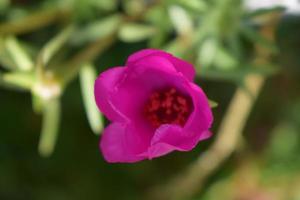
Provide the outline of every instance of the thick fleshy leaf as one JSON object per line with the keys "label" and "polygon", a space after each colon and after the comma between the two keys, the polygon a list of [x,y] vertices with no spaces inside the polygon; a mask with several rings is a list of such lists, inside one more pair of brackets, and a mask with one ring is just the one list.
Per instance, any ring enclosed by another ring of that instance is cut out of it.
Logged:
{"label": "thick fleshy leaf", "polygon": [[45,157],[49,156],[53,153],[57,138],[60,120],[60,114],[61,112],[60,103],[59,99],[51,99],[45,104],[43,112],[43,121],[39,144],[38,148],[40,155]]}
{"label": "thick fleshy leaf", "polygon": [[100,134],[103,128],[103,119],[101,114],[97,111],[97,107],[94,100],[93,90],[90,89],[94,87],[94,82],[96,78],[96,71],[94,67],[90,64],[84,64],[86,65],[82,66],[79,74],[80,80],[81,90],[85,108],[88,120],[89,123],[92,130],[95,134]]}
{"label": "thick fleshy leaf", "polygon": [[18,70],[25,71],[30,71],[33,67],[33,62],[26,51],[25,50],[20,44],[18,40],[14,37],[12,36],[5,38],[5,43],[6,49],[11,58],[11,59],[15,64]]}
{"label": "thick fleshy leaf", "polygon": [[147,25],[141,24],[127,23],[129,24],[124,24],[121,28],[118,33],[119,38],[123,41],[128,42],[136,42],[141,41],[147,39],[151,37],[156,34],[156,30],[154,27]]}

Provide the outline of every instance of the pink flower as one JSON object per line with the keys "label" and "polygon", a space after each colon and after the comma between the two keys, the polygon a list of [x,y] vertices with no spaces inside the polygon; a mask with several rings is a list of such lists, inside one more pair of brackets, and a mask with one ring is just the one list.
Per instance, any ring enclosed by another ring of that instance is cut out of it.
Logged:
{"label": "pink flower", "polygon": [[104,130],[100,143],[100,147],[105,159],[109,162],[135,162],[146,159],[150,159],[164,155],[175,150],[182,151],[188,151],[194,148],[199,141],[206,139],[211,136],[209,129],[212,123],[213,119],[212,113],[206,96],[200,87],[193,83],[195,71],[192,65],[167,53],[160,50],[151,49],[147,49],[134,53],[129,57],[125,66],[115,67],[107,70],[100,75],[95,82],[95,96],[96,102],[99,108],[112,123]]}

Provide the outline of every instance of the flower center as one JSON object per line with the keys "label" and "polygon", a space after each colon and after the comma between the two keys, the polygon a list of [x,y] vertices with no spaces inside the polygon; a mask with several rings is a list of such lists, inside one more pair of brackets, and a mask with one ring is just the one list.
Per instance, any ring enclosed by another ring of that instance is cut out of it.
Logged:
{"label": "flower center", "polygon": [[144,108],[144,112],[147,120],[156,128],[163,124],[176,124],[182,126],[184,126],[192,110],[192,102],[190,98],[181,94],[174,88],[170,88],[170,89],[152,93]]}

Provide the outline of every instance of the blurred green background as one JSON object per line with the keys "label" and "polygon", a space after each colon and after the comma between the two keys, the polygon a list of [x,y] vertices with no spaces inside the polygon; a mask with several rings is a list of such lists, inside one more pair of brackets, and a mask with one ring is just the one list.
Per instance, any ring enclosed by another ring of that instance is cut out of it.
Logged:
{"label": "blurred green background", "polygon": [[[155,199],[151,194],[151,189],[166,184],[171,178],[180,174],[217,140],[219,127],[225,117],[226,110],[237,88],[248,89],[244,79],[253,73],[265,79],[258,97],[249,111],[249,117],[233,152],[205,181],[203,187],[185,199],[190,200],[300,200],[300,62],[300,16],[274,4],[269,7],[251,9],[245,5],[245,1],[233,0],[119,0],[0,0],[0,183],[0,200],[36,200],[129,199]],[[198,73],[196,82],[203,88],[209,98],[217,102],[218,106],[213,109],[215,120],[212,130],[215,134],[212,138],[199,144],[192,152],[176,152],[157,159],[131,164],[107,164],[98,149],[99,135],[103,127],[108,124],[95,107],[93,99],[93,82],[99,73],[110,67],[124,64],[128,56],[134,52],[144,48],[159,48],[170,52],[193,63]]]}

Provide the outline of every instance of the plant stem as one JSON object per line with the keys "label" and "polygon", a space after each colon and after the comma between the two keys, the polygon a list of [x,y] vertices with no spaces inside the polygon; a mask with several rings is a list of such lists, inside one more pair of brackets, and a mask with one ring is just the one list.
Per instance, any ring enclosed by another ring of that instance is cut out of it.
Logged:
{"label": "plant stem", "polygon": [[0,24],[0,35],[3,34],[11,34],[15,35],[27,33],[46,26],[52,23],[57,20],[62,20],[62,19],[67,17],[70,15],[70,11],[66,10],[58,9],[50,9],[46,10],[42,10],[27,16],[18,20],[13,21],[2,24]]}

